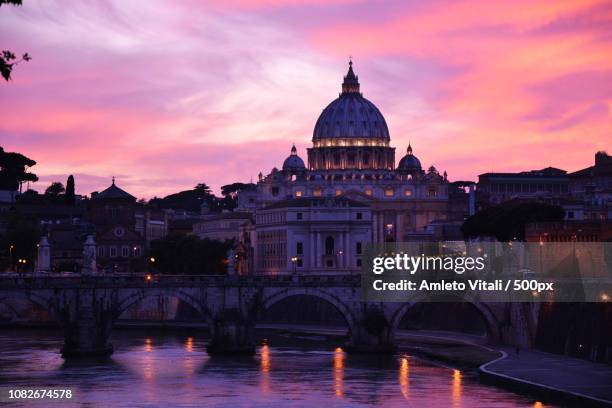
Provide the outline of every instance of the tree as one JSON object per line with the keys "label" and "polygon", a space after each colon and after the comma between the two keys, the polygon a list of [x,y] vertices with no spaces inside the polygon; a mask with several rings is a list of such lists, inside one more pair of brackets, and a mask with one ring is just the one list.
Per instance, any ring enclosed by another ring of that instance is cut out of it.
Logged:
{"label": "tree", "polygon": [[73,175],[69,175],[69,176],[66,183],[65,198],[66,203],[70,204],[74,204],[75,202],[75,186],[74,179]]}
{"label": "tree", "polygon": [[243,183],[238,182],[226,185],[221,187],[221,192],[223,196],[230,196],[234,199],[241,190],[246,190],[255,189],[256,185],[252,183]]}
{"label": "tree", "polygon": [[47,195],[56,197],[64,193],[65,191],[64,185],[60,182],[53,182],[45,191],[45,195]]}
{"label": "tree", "polygon": [[208,186],[204,183],[199,183],[194,187],[194,191],[206,195],[210,195],[213,193],[212,192],[209,186]]}
{"label": "tree", "polygon": [[13,152],[5,152],[1,146],[0,148],[0,190],[8,190],[15,191],[20,190],[23,182],[34,182],[38,181],[38,177],[33,173],[27,171],[27,168],[36,165],[37,162],[19,153]]}
{"label": "tree", "polygon": [[[0,55],[0,73],[5,80],[8,81],[11,79],[12,69],[18,64],[24,61],[29,61],[31,58],[28,53],[24,53],[19,59],[13,52],[8,50],[4,50]],[[22,4],[22,0],[0,0],[0,8],[3,4],[7,4],[19,6]]]}
{"label": "tree", "polygon": [[480,211],[467,219],[461,227],[463,234],[467,237],[494,237],[498,240],[504,242],[516,239],[521,241],[525,239],[525,228],[526,224],[536,222],[561,222],[564,218],[564,211],[561,207],[538,202],[518,203],[507,202],[500,205],[490,207]]}
{"label": "tree", "polygon": [[187,236],[170,235],[165,237],[151,242],[150,256],[155,259],[155,268],[160,272],[170,274],[188,274],[195,275],[218,274],[225,274],[227,267],[227,251],[234,245],[232,240],[222,241],[206,239],[201,239],[196,236],[191,235]]}
{"label": "tree", "polygon": [[170,209],[191,211],[195,212],[199,212],[203,203],[206,203],[211,210],[217,209],[220,207],[217,199],[211,192],[210,188],[206,184],[202,183],[197,185],[191,190],[187,190],[172,194],[162,198],[154,198],[149,201],[149,204],[155,207],[163,209]]}

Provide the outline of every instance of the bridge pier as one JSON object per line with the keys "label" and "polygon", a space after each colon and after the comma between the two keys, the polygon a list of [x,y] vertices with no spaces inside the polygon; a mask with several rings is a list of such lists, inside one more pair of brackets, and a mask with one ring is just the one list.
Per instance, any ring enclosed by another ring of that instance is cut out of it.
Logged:
{"label": "bridge pier", "polygon": [[391,354],[395,353],[397,349],[392,334],[391,326],[384,313],[379,307],[364,306],[363,315],[359,322],[352,329],[351,334],[351,338],[346,348],[348,353],[373,354]]}
{"label": "bridge pier", "polygon": [[215,355],[255,354],[255,345],[253,337],[253,324],[243,317],[238,308],[221,310],[214,320],[214,326],[212,329],[211,340],[207,347],[208,354]]}
{"label": "bridge pier", "polygon": [[111,330],[113,318],[112,312],[104,307],[103,303],[96,300],[95,290],[91,289],[81,289],[77,291],[75,303],[63,310],[60,317],[62,326],[64,333],[64,344],[60,352],[64,358],[77,357],[100,356],[107,356],[113,354],[113,348],[112,344],[108,342]]}

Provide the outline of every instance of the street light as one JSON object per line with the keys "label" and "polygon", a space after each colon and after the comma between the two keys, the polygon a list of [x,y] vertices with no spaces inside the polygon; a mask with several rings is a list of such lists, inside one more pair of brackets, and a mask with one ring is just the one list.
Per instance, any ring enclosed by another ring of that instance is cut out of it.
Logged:
{"label": "street light", "polygon": [[293,273],[295,276],[296,272],[296,266],[298,261],[298,257],[297,256],[293,256],[291,259],[291,261],[293,265]]}

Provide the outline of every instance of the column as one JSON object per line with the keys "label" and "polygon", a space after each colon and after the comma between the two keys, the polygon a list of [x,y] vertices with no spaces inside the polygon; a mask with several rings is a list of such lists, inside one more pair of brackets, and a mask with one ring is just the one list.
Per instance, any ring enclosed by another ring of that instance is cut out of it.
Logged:
{"label": "column", "polygon": [[314,243],[314,232],[310,230],[309,235],[309,262],[308,266],[310,270],[314,269],[315,265],[314,260],[315,262],[315,255],[314,250],[315,252]]}

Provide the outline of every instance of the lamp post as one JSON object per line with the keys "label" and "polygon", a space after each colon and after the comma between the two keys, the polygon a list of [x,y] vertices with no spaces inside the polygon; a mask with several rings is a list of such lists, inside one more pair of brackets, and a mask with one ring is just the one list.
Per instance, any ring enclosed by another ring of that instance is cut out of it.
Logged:
{"label": "lamp post", "polygon": [[14,263],[12,255],[14,247],[15,246],[11,244],[9,248],[10,255],[10,259],[11,271],[15,272],[14,271]]}
{"label": "lamp post", "polygon": [[297,274],[296,273],[296,268],[298,260],[298,258],[297,256],[293,256],[291,259],[291,260],[293,267],[293,275]]}

